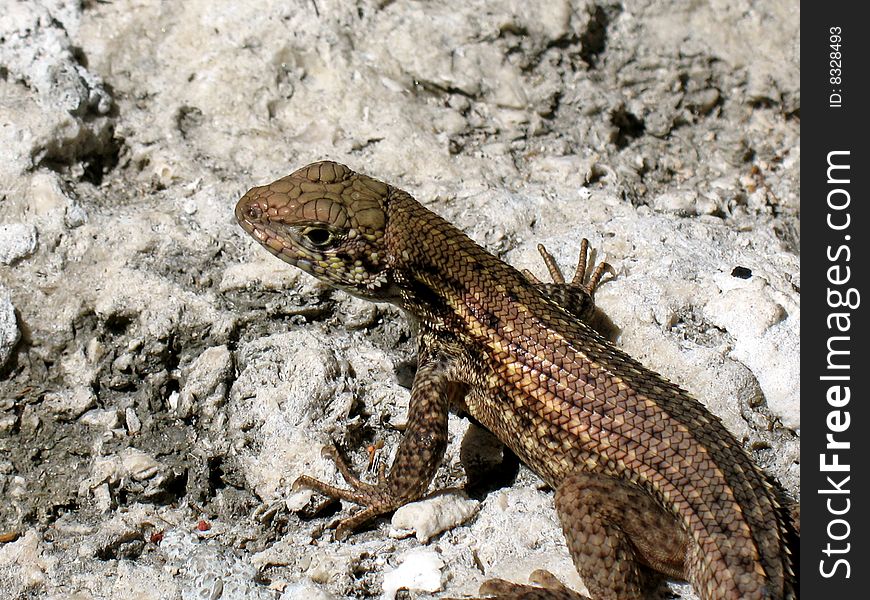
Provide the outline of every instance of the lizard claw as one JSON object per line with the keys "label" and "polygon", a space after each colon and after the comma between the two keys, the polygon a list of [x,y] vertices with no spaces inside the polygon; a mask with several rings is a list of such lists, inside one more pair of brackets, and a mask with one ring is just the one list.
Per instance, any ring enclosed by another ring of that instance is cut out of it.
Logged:
{"label": "lizard claw", "polygon": [[380,466],[378,472],[378,484],[370,484],[362,481],[351,471],[343,457],[335,445],[326,445],[320,454],[333,462],[350,489],[341,488],[305,475],[298,477],[292,484],[292,490],[310,489],[330,498],[345,500],[363,506],[362,510],[339,522],[335,532],[335,540],[344,540],[356,529],[378,515],[388,512],[402,505],[404,501],[393,497],[387,489],[387,478],[385,472],[385,465]]}
{"label": "lizard claw", "polygon": [[301,476],[294,481],[292,490],[310,489],[330,498],[344,500],[365,506],[366,508],[339,522],[334,534],[336,540],[340,541],[345,539],[356,529],[378,515],[392,509],[391,504],[378,489],[374,486],[360,482],[360,486],[353,489],[345,489],[325,483],[308,476]]}
{"label": "lizard claw", "polygon": [[546,266],[554,284],[581,288],[592,297],[601,283],[605,272],[615,276],[615,269],[608,262],[601,262],[593,269],[588,278],[586,276],[588,261],[590,255],[588,239],[582,238],[578,261],[574,275],[570,283],[566,281],[555,259],[542,244],[538,244],[537,248]]}
{"label": "lizard claw", "polygon": [[349,468],[343,456],[333,443],[322,448],[321,452],[321,456],[333,462],[345,481],[352,487],[356,489],[369,485],[363,483]]}
{"label": "lizard claw", "polygon": [[366,505],[371,497],[376,494],[377,486],[363,482],[351,471],[344,458],[333,443],[322,448],[321,456],[333,462],[346,483],[351,487],[349,491],[304,475],[296,479],[292,485],[293,491],[308,488],[327,496]]}

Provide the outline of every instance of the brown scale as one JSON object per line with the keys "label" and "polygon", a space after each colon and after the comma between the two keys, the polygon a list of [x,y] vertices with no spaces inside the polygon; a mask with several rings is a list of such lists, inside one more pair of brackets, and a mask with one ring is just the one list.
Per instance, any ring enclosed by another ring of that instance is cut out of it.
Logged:
{"label": "brown scale", "polygon": [[[272,253],[333,285],[363,297],[397,304],[418,321],[418,371],[412,387],[407,428],[388,474],[382,470],[375,485],[360,481],[332,450],[328,450],[351,489],[342,489],[302,476],[295,484],[362,505],[365,509],[340,524],[335,536],[340,538],[377,515],[389,512],[425,494],[445,451],[448,408],[459,407],[489,429],[556,490],[555,503],[575,565],[594,599],[644,598],[662,576],[690,581],[703,599],[794,598],[790,561],[784,542],[784,524],[774,492],[737,441],[704,406],[615,347],[592,327],[593,294],[608,266],[599,265],[586,280],[586,240],[573,281],[567,284],[546,249],[539,249],[555,283],[545,284],[506,265],[404,192],[330,162],[312,164],[272,184],[252,189],[239,201],[235,213],[241,225]],[[582,599],[545,572],[534,572],[534,587],[493,580],[482,585],[481,594],[504,599]],[[337,268],[320,266],[328,258],[342,259]]]}

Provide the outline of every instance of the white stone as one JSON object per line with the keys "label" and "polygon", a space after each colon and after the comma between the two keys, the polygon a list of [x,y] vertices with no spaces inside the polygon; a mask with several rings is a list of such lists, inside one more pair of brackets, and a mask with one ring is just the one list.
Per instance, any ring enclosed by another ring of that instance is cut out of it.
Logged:
{"label": "white stone", "polygon": [[420,542],[425,543],[435,536],[464,523],[476,513],[479,502],[459,494],[445,493],[400,507],[393,515],[391,522],[393,528],[390,533],[393,537],[403,537],[407,535],[415,535]]}
{"label": "white stone", "polygon": [[443,589],[443,574],[444,562],[436,552],[430,549],[421,548],[410,551],[401,557],[401,564],[396,568],[385,573],[384,578],[382,600],[394,600],[399,589],[423,591],[433,593]]}
{"label": "white stone", "polygon": [[20,331],[18,327],[14,306],[7,290],[0,285],[0,368],[4,365],[9,358],[13,349],[20,338]]}
{"label": "white stone", "polygon": [[32,225],[17,223],[0,225],[0,263],[9,265],[18,260],[26,257],[30,255],[36,250],[37,242],[37,229]]}

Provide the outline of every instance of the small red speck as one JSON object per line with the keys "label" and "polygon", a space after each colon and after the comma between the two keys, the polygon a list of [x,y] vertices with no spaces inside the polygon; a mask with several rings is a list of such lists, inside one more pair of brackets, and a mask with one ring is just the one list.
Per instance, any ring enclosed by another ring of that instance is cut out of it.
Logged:
{"label": "small red speck", "polygon": [[153,533],[152,533],[150,537],[150,542],[153,544],[158,544],[163,540],[164,536],[164,532],[162,531],[157,531]]}
{"label": "small red speck", "polygon": [[206,531],[210,530],[211,526],[210,523],[205,520],[199,520],[197,524],[196,529],[199,531]]}

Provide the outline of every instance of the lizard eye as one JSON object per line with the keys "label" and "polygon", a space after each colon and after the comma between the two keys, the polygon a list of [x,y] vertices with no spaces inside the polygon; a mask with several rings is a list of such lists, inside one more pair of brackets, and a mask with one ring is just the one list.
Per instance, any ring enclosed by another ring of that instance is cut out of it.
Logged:
{"label": "lizard eye", "polygon": [[334,241],[334,236],[332,232],[326,229],[310,227],[302,232],[309,242],[318,247],[323,247],[328,245]]}

